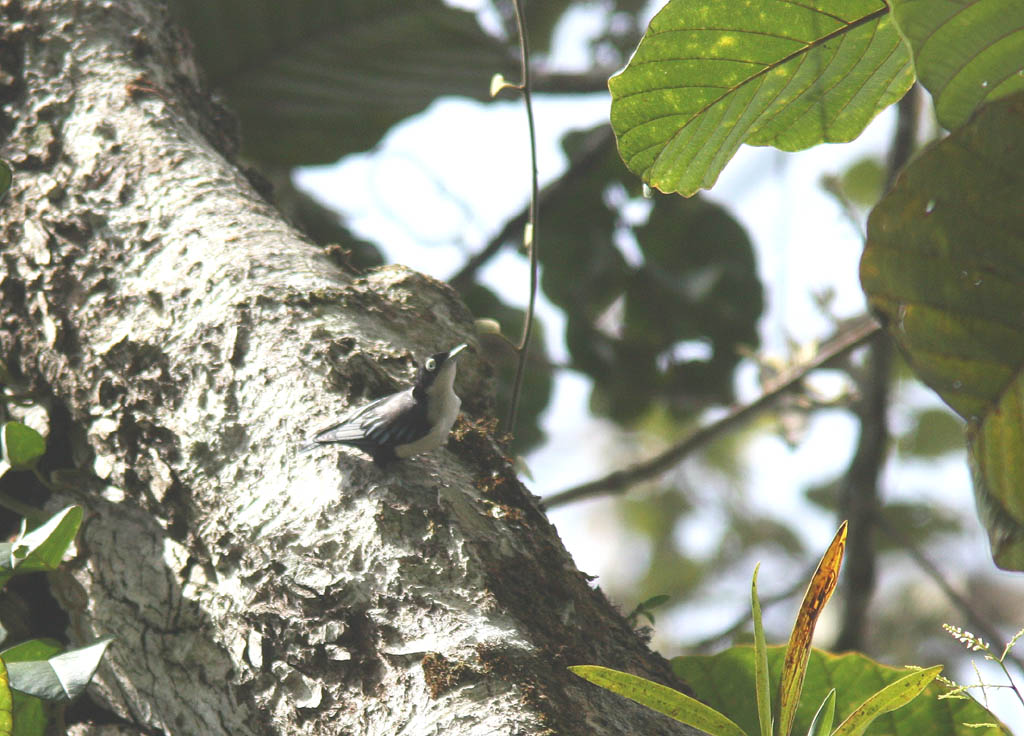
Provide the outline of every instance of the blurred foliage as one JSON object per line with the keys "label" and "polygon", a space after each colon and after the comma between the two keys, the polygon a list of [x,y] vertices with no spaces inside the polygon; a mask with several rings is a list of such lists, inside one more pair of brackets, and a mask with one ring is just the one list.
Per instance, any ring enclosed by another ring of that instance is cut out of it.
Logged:
{"label": "blurred foliage", "polygon": [[[486,356],[495,364],[497,372],[497,416],[503,423],[509,415],[509,402],[517,364],[517,355],[505,339],[518,343],[525,314],[523,310],[506,305],[487,287],[477,284],[461,295],[471,312],[479,318],[495,319],[501,327],[503,337],[492,335],[478,335]],[[526,379],[523,384],[518,411],[517,431],[512,443],[513,454],[522,455],[546,439],[539,425],[539,417],[550,401],[553,383],[553,370],[546,352],[543,323],[537,321],[534,325],[526,372]]]}
{"label": "blurred foliage", "polygon": [[[647,0],[603,0],[599,2],[575,0],[555,0],[544,2],[534,1],[524,2],[526,19],[532,52],[543,54],[551,54],[554,35],[560,25],[569,21],[569,11],[576,11],[601,9],[602,26],[591,40],[590,50],[597,67],[610,70],[620,68],[629,57],[643,31],[640,20],[648,5]],[[512,12],[512,2],[495,2],[490,4],[502,18],[509,38],[515,38],[515,21]]]}
{"label": "blurred foliage", "polygon": [[[575,171],[573,180],[547,202],[543,228],[547,246],[541,250],[543,291],[567,316],[566,340],[571,356],[571,366],[595,379],[592,408],[620,422],[634,421],[656,404],[667,406],[683,416],[709,403],[726,403],[732,399],[732,372],[739,360],[739,346],[754,347],[759,343],[755,324],[763,309],[762,290],[749,237],[724,209],[701,198],[654,197],[645,223],[634,223],[623,217],[624,197],[639,195],[639,184],[623,166],[611,145],[583,171]],[[567,153],[572,160],[597,131],[570,133],[563,142]],[[697,343],[695,353],[679,349]]]}
{"label": "blurred foliage", "polygon": [[841,176],[842,188],[848,198],[855,204],[862,207],[869,207],[874,205],[882,195],[886,172],[882,162],[876,157],[865,157],[853,163]]}
{"label": "blurred foliage", "polygon": [[[907,543],[919,548],[940,544],[951,535],[961,533],[963,528],[961,516],[949,509],[928,501],[916,501],[893,500],[885,503],[879,511],[885,526],[875,542],[878,553],[893,552],[899,555],[905,554]],[[804,494],[808,501],[825,510],[832,512],[838,512],[838,495],[840,479],[832,482],[812,486],[806,489]],[[891,530],[900,535],[896,538],[885,530]]]}
{"label": "blurred foliage", "polygon": [[939,407],[922,409],[914,414],[914,426],[911,431],[905,433],[898,438],[898,448],[901,453],[924,458],[935,458],[953,451],[961,451],[965,449],[964,432],[964,422],[951,412]]}
{"label": "blurred foliage", "polygon": [[646,542],[648,563],[642,577],[634,582],[635,596],[645,598],[667,594],[673,601],[685,600],[708,576],[707,562],[694,556],[684,555],[675,538],[677,524],[694,510],[688,498],[675,487],[660,487],[624,499],[618,503],[623,522]]}
{"label": "blurred foliage", "polygon": [[249,0],[243,13],[232,0],[171,0],[172,11],[188,31],[211,85],[223,93],[242,124],[244,154],[258,162],[291,165],[333,162],[344,154],[369,149],[394,123],[421,111],[440,95],[457,95],[487,100],[491,74],[500,71],[512,76],[517,66],[507,44],[484,34],[473,14],[447,6],[438,0],[357,0],[341,3],[330,0]]}

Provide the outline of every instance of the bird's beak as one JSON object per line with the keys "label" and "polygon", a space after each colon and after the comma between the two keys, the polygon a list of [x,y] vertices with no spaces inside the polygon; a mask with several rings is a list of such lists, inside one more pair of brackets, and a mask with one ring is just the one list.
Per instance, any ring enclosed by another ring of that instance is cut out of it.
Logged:
{"label": "bird's beak", "polygon": [[452,348],[448,353],[447,359],[454,359],[457,355],[468,347],[469,347],[467,343],[462,343]]}

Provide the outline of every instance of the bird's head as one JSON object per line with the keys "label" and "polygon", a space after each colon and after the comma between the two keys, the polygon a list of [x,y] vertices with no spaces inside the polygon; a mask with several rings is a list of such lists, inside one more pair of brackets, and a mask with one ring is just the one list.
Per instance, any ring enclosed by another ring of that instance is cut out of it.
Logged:
{"label": "bird's head", "polygon": [[469,346],[463,342],[447,351],[434,354],[425,360],[419,370],[414,391],[418,395],[428,391],[435,386],[446,386],[450,389],[453,384],[456,370],[456,357]]}

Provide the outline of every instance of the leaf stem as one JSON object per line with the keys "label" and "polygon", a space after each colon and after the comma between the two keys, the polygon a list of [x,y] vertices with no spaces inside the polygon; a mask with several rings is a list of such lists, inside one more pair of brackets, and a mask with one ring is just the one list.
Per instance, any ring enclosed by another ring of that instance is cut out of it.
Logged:
{"label": "leaf stem", "polygon": [[538,277],[538,250],[537,227],[538,173],[536,134],[532,103],[529,55],[529,46],[522,0],[513,0],[521,55],[521,80],[519,88],[522,93],[527,116],[531,156],[531,189],[528,221],[524,229],[524,243],[528,250],[530,275],[529,298],[520,343],[517,348],[518,360],[511,396],[507,431],[514,434],[518,410],[518,406],[529,349],[529,343],[532,332]]}
{"label": "leaf stem", "polygon": [[28,519],[30,529],[39,525],[47,519],[43,512],[39,509],[30,505],[22,503],[5,493],[0,493],[0,505],[9,510]]}

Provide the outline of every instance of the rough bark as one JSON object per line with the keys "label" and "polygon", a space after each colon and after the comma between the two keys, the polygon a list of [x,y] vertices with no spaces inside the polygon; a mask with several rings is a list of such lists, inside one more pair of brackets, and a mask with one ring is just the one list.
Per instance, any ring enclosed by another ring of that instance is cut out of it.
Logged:
{"label": "rough bark", "polygon": [[[87,508],[77,557],[55,581],[75,642],[110,633],[117,635],[91,695],[122,720],[117,733],[232,734],[543,734],[683,733],[681,726],[570,676],[565,665],[595,662],[673,683],[665,661],[650,652],[570,560],[554,531],[480,424],[462,423],[448,448],[381,471],[355,452],[331,451],[297,457],[293,448],[306,432],[351,404],[396,387],[411,376],[413,357],[472,337],[470,316],[448,287],[396,266],[354,278],[285,224],[233,163],[233,126],[199,85],[184,41],[159,3],[140,0],[2,0],[1,35],[4,156],[15,164],[15,184],[0,216],[3,268],[0,280],[3,357],[69,418],[76,461],[102,480],[50,500],[53,508],[72,500]],[[457,385],[470,415],[486,407],[488,367],[469,355]],[[79,725],[75,733],[111,732]]]}

